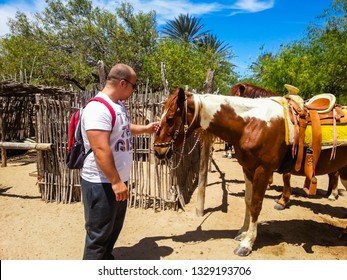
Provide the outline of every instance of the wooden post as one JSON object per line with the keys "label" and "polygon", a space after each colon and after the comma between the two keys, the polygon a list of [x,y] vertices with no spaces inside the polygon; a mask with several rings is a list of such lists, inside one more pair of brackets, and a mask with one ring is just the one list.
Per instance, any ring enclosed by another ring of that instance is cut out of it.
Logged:
{"label": "wooden post", "polygon": [[2,155],[2,160],[1,167],[7,167],[7,160],[6,153],[6,149],[10,149],[27,150],[36,150],[40,151],[43,150],[51,150],[53,145],[54,144],[48,143],[31,143],[11,142],[0,142],[0,146]]}
{"label": "wooden post", "polygon": [[[212,155],[211,151],[213,136],[205,131],[201,141],[202,141],[202,145],[200,157],[198,189],[197,199],[197,203],[196,212],[197,216],[204,216],[205,191],[207,183],[207,177],[211,159]],[[214,70],[209,69],[206,78],[204,86],[204,93],[212,93],[213,89]]]}
{"label": "wooden post", "polygon": [[[43,102],[42,98],[40,94],[35,94],[35,98],[36,116],[36,120],[35,137],[37,141],[41,142],[43,138],[42,135],[44,130],[47,130],[42,128],[43,123],[42,119],[42,113],[43,109],[42,108]],[[44,176],[45,176],[43,162],[43,152],[41,151],[37,151],[37,176],[39,183]],[[46,182],[43,187],[46,188]],[[75,93],[75,97],[77,100],[77,96]]]}
{"label": "wooden post", "polygon": [[166,67],[164,62],[161,62],[161,72],[162,80],[164,87],[164,91],[166,97],[169,93],[169,87],[167,79],[166,71]]}
{"label": "wooden post", "polygon": [[[1,134],[1,138],[0,140],[3,141],[5,140],[5,123],[3,118],[3,114],[0,114],[0,122]],[[7,165],[7,159],[6,150],[5,148],[1,148],[1,152],[2,160],[1,167],[6,167]]]}
{"label": "wooden post", "polygon": [[2,160],[1,167],[7,167],[7,159],[6,150],[5,148],[1,148],[1,152]]}
{"label": "wooden post", "polygon": [[[214,73],[216,71],[209,69],[208,69],[204,86],[204,93],[207,94],[212,94],[213,92]],[[212,164],[213,148],[211,144],[210,149],[210,153],[208,159],[208,163],[205,164],[208,164],[208,172],[211,172],[212,170]]]}
{"label": "wooden post", "polygon": [[212,137],[213,136],[206,132],[205,131],[205,135],[201,138],[202,144],[200,158],[199,175],[197,191],[197,203],[196,212],[197,216],[204,216],[205,191],[207,183],[208,165],[209,158],[212,141]]}
{"label": "wooden post", "polygon": [[51,150],[53,145],[54,144],[48,143],[31,143],[13,142],[0,142],[0,147],[2,148],[9,149],[28,150]]}
{"label": "wooden post", "polygon": [[209,69],[207,73],[207,74],[204,86],[204,93],[211,93],[209,94],[213,93],[213,88],[214,74],[214,70]]}
{"label": "wooden post", "polygon": [[97,63],[98,72],[99,76],[99,90],[102,90],[105,86],[106,82],[106,78],[105,67],[104,62],[101,60],[100,59]]}

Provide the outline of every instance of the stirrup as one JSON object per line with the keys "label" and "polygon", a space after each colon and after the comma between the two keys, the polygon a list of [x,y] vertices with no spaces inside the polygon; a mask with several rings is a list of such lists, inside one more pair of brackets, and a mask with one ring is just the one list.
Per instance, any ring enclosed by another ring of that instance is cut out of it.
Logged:
{"label": "stirrup", "polygon": [[317,180],[315,176],[315,164],[314,159],[315,161],[313,150],[309,148],[308,147],[306,154],[306,156],[304,166],[304,172],[306,176],[310,183],[308,189],[306,185],[304,186],[304,190],[308,196],[314,196],[316,193],[317,184]]}

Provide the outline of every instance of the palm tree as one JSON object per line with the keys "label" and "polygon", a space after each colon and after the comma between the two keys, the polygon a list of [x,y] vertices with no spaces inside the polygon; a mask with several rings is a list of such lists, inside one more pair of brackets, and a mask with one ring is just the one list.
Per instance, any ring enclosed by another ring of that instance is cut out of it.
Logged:
{"label": "palm tree", "polygon": [[201,37],[197,43],[197,44],[199,47],[203,47],[210,50],[214,53],[215,53],[228,56],[231,50],[231,48],[229,44],[224,44],[224,42],[219,40],[218,39],[216,36],[209,33],[207,33],[202,39]]}
{"label": "palm tree", "polygon": [[202,30],[205,26],[199,22],[202,20],[192,16],[188,14],[185,15],[181,14],[173,20],[169,20],[167,24],[163,29],[162,33],[166,35],[171,38],[191,43],[197,42],[205,36],[207,32]]}
{"label": "palm tree", "polygon": [[199,23],[202,19],[191,16],[188,14],[185,15],[181,14],[173,20],[168,21],[167,25],[163,29],[162,33],[173,39],[174,39],[189,43],[193,43],[200,47],[203,47],[210,50],[214,53],[224,55],[228,55],[230,50],[230,46],[221,41],[217,39],[217,37],[211,34],[207,31],[202,31],[204,25]]}

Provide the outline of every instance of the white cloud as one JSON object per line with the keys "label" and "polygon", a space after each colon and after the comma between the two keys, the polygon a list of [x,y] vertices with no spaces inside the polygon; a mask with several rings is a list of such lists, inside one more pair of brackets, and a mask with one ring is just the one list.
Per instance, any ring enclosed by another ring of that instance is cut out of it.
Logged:
{"label": "white cloud", "polygon": [[[248,13],[259,12],[273,7],[275,0],[238,0],[232,5],[225,5],[216,0],[214,2],[205,0],[206,1],[193,2],[189,0],[141,0],[128,0],[132,5],[136,11],[148,12],[155,9],[157,15],[158,25],[176,17],[180,14],[185,14],[189,13],[191,15],[200,16],[216,12],[228,11],[232,10],[233,11],[232,15],[238,13]],[[103,0],[94,0],[98,2]]]}
{"label": "white cloud", "polygon": [[9,20],[10,19],[14,19],[15,17],[16,12],[21,11],[21,12],[25,12],[28,17],[31,18],[33,13],[39,11],[43,10],[46,4],[45,5],[45,0],[35,0],[31,1],[17,0],[10,0],[6,3],[1,3],[0,6],[0,36],[4,35],[9,32],[9,28],[7,24]]}
{"label": "white cloud", "polygon": [[132,4],[135,10],[146,12],[153,10],[155,10],[157,15],[158,24],[162,24],[168,20],[176,17],[181,14],[188,14],[197,16],[211,13],[221,11],[224,6],[216,1],[208,3],[202,1],[198,3],[187,0],[175,0],[171,1],[165,0],[144,0],[146,1],[138,0],[128,0],[128,2]]}
{"label": "white cloud", "polygon": [[11,5],[1,5],[0,8],[0,35],[3,35],[9,32],[9,28],[7,24],[7,23],[10,18],[14,18],[16,13],[18,10],[17,8]]}
{"label": "white cloud", "polygon": [[[200,17],[207,14],[225,11],[232,11],[231,15],[248,12],[249,13],[259,12],[273,7],[275,0],[238,0],[232,5],[226,5],[216,0],[212,2],[205,0],[197,2],[193,2],[189,0],[127,0],[134,8],[135,12],[141,11],[148,12],[152,10],[156,10],[158,25],[163,24],[168,20],[173,19],[180,14],[188,14]],[[0,4],[0,36],[3,35],[9,31],[7,24],[9,18],[14,18],[17,11],[24,11],[30,18],[33,12],[39,12],[43,10],[46,5],[44,0],[8,0],[8,2],[4,4]],[[102,8],[109,9],[112,13],[118,5],[124,1],[120,0],[92,0],[94,5]]]}
{"label": "white cloud", "polygon": [[275,0],[238,0],[235,4],[230,6],[231,11],[232,10],[237,10],[232,13],[232,15],[238,13],[244,13],[246,12],[251,13],[260,12],[271,8],[274,6]]}

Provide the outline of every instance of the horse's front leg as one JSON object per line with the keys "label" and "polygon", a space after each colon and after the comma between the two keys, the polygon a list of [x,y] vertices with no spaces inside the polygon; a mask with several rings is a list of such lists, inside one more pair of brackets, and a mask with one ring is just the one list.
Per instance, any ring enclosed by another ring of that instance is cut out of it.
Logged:
{"label": "horse's front leg", "polygon": [[246,205],[246,212],[245,216],[244,223],[238,234],[236,238],[240,240],[240,244],[234,251],[234,253],[240,256],[246,256],[250,254],[252,250],[252,248],[257,236],[257,223],[258,219],[262,206],[263,200],[267,186],[271,173],[265,172],[264,168],[258,168],[254,175],[252,181],[250,175],[244,172],[246,185],[245,201]]}
{"label": "horse's front leg", "polygon": [[245,204],[246,202],[244,221],[243,225],[241,228],[238,232],[235,238],[236,240],[240,241],[245,237],[247,232],[249,228],[250,220],[250,213],[248,208],[247,205],[251,201],[252,189],[252,184],[251,180],[249,180],[244,171],[245,187]]}

